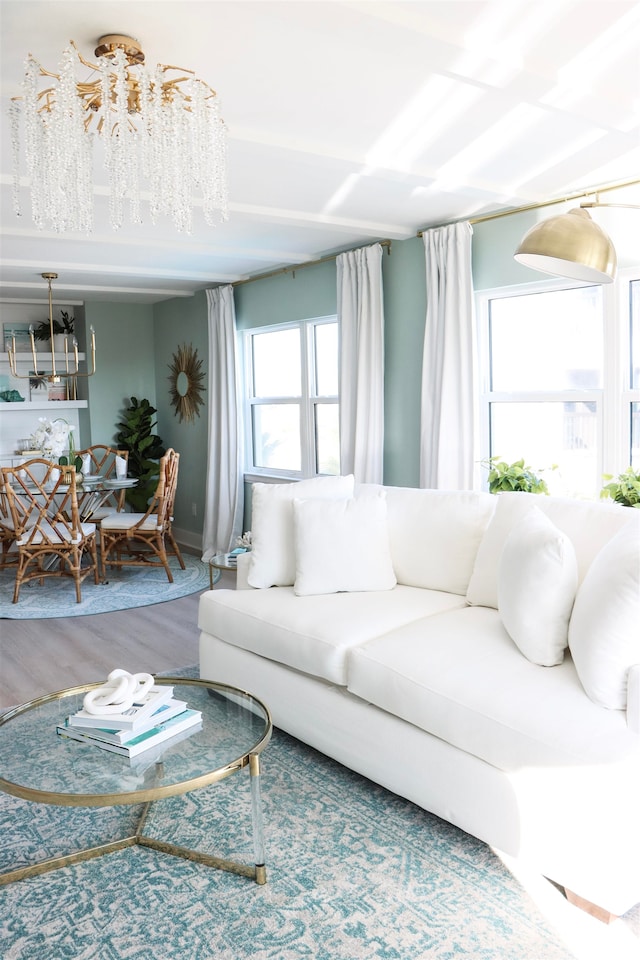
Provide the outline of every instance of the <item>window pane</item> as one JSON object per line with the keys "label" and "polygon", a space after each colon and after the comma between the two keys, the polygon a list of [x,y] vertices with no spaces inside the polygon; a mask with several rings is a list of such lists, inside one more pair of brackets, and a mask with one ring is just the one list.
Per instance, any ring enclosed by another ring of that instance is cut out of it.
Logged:
{"label": "window pane", "polygon": [[640,281],[632,281],[630,284],[630,303],[631,325],[631,373],[630,383],[632,389],[640,389]]}
{"label": "window pane", "polygon": [[338,323],[315,324],[316,376],[316,390],[318,396],[338,396]]}
{"label": "window pane", "polygon": [[297,397],[301,396],[300,333],[298,329],[286,329],[252,336],[253,352],[254,397]]}
{"label": "window pane", "polygon": [[320,474],[338,475],[340,470],[339,423],[339,408],[337,404],[323,404],[317,403],[315,407],[315,422],[317,461],[316,472]]}
{"label": "window pane", "polygon": [[491,373],[491,388],[495,391],[581,389],[600,388],[602,381],[603,334],[602,289],[599,285],[582,288],[495,299],[490,301]]}
{"label": "window pane", "polygon": [[631,405],[631,455],[630,462],[634,469],[640,469],[640,402],[633,402]]}
{"label": "window pane", "polygon": [[[597,420],[595,403],[581,402],[541,402],[537,403],[494,403],[490,405],[491,443],[492,454],[510,463],[522,459],[537,473],[541,471],[551,493],[572,496],[592,496],[601,486],[597,472]],[[550,470],[556,463],[558,470]]]}
{"label": "window pane", "polygon": [[300,413],[298,404],[261,404],[253,406],[254,465],[257,467],[301,471],[301,464]]}

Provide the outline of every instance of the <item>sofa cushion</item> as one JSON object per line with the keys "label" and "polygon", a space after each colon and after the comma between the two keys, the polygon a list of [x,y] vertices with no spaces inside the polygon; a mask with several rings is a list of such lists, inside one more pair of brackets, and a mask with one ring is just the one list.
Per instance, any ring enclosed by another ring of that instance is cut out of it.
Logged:
{"label": "sofa cushion", "polygon": [[354,694],[457,747],[501,769],[526,774],[527,768],[610,763],[634,757],[640,763],[640,738],[627,729],[625,715],[620,711],[605,711],[586,696],[570,657],[551,671],[524,658],[507,635],[496,610],[482,607],[466,607],[414,622],[353,649],[349,659],[348,689]]}
{"label": "sofa cushion", "polygon": [[292,588],[277,588],[269,590],[214,590],[203,593],[199,605],[199,626],[201,630],[227,642],[304,672],[341,685],[346,685],[346,662],[349,649],[377,635],[409,622],[449,609],[464,605],[464,599],[450,594],[433,592],[398,585],[393,590],[370,593],[339,593],[328,598],[324,596],[297,597]]}
{"label": "sofa cushion", "polygon": [[353,498],[333,501],[321,500],[294,500],[294,535],[296,562],[295,594],[301,596],[336,593],[342,591],[375,591],[392,589],[396,584],[389,546],[386,497],[384,490],[373,490]]}
{"label": "sofa cushion", "polygon": [[496,508],[478,549],[467,593],[467,599],[470,604],[498,607],[497,589],[499,561],[508,535],[514,525],[533,506],[537,506],[572,541],[576,553],[579,583],[583,580],[587,570],[600,549],[629,521],[629,509],[619,504],[531,494],[522,492],[498,493]]}
{"label": "sofa cushion", "polygon": [[255,588],[266,588],[276,585],[293,585],[295,578],[295,563],[293,517],[293,498],[343,499],[353,496],[354,479],[352,475],[343,477],[323,477],[283,484],[253,483],[252,516],[252,547],[248,583]]}
{"label": "sofa cushion", "polygon": [[502,622],[510,636],[523,654],[531,661],[543,666],[552,666],[562,663],[568,640],[568,625],[577,587],[577,564],[573,544],[536,506],[532,508],[517,522],[508,536],[500,560],[498,576],[498,608]]}
{"label": "sofa cushion", "polygon": [[611,709],[625,709],[627,705],[627,678],[630,666],[640,663],[640,516],[636,522],[630,523],[606,544],[591,566],[578,592],[569,627],[569,644],[578,675],[589,697],[597,703]]}
{"label": "sofa cushion", "polygon": [[398,583],[465,595],[472,572],[477,551],[495,507],[495,498],[487,493],[387,487],[387,504],[392,560]]}

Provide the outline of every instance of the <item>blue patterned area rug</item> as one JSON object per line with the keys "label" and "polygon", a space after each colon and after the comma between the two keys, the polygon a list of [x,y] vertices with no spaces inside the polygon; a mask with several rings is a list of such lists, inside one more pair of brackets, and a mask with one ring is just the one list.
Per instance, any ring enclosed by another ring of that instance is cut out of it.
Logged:
{"label": "blue patterned area rug", "polygon": [[[483,844],[276,730],[262,758],[268,884],[260,887],[251,880],[137,846],[0,888],[0,953],[4,960],[271,960],[568,960],[573,957],[502,862]],[[46,806],[0,794],[0,871],[123,835],[135,819],[138,808],[89,809]],[[146,832],[169,841],[251,863],[249,775],[246,770],[189,795],[156,802]]]}
{"label": "blue patterned area rug", "polygon": [[[209,590],[209,565],[195,556],[183,553],[186,570],[181,569],[175,556],[168,559],[174,580],[173,584],[169,583],[164,569],[147,567],[112,568],[107,571],[107,582],[96,585],[89,576],[83,583],[81,590],[82,600],[79,604],[75,602],[75,587],[72,580],[46,577],[42,585],[35,579],[21,586],[18,604],[12,604],[15,574],[10,568],[0,571],[0,619],[37,619],[92,615],[154,604]],[[221,576],[218,569],[214,581]]]}

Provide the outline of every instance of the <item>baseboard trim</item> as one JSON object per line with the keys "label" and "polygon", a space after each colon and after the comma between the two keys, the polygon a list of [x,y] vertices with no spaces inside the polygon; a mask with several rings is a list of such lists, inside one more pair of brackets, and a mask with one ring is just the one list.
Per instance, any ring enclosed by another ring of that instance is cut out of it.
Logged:
{"label": "baseboard trim", "polygon": [[173,526],[172,531],[175,538],[179,545],[188,548],[193,552],[202,552],[202,535],[194,532],[178,528]]}

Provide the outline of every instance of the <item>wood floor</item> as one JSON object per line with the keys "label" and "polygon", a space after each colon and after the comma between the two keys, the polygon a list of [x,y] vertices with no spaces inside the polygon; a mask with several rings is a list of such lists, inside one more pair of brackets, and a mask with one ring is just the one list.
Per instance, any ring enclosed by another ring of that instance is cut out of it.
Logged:
{"label": "wood floor", "polygon": [[[134,609],[90,616],[35,620],[0,620],[0,710],[51,692],[81,683],[104,680],[112,669],[121,668],[134,672],[164,672],[197,663],[199,634],[197,624],[199,593],[171,601]],[[225,573],[217,587],[234,587],[235,574]]]}

